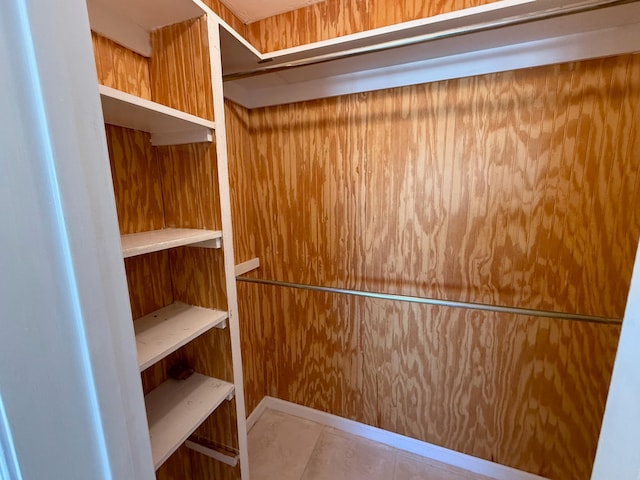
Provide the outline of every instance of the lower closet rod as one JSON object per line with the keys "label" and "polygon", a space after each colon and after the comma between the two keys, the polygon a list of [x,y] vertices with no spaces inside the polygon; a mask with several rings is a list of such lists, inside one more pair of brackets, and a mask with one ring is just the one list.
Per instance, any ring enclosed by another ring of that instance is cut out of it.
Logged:
{"label": "lower closet rod", "polygon": [[540,317],[552,318],[584,322],[615,325],[620,325],[623,320],[615,318],[560,312],[514,307],[510,307],[478,303],[437,299],[366,291],[322,286],[287,282],[237,276],[236,280],[244,282],[300,289],[359,296],[380,299],[433,305],[476,310]]}

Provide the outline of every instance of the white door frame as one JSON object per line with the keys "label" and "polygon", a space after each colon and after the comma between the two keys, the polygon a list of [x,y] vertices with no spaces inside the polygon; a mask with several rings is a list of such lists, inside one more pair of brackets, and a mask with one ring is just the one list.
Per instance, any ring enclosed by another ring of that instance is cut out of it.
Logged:
{"label": "white door frame", "polygon": [[150,479],[154,476],[125,277],[87,14],[84,0],[6,0],[0,15],[0,438],[0,477],[32,479]]}
{"label": "white door frame", "polygon": [[616,357],[592,475],[592,480],[640,480],[640,247],[637,253]]}

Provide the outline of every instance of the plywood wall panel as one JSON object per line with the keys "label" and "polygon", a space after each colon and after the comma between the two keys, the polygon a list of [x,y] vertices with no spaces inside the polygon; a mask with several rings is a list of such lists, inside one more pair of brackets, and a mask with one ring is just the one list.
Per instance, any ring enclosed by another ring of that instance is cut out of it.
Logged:
{"label": "plywood wall panel", "polygon": [[[597,81],[597,75],[575,72],[585,84],[571,83],[573,72],[567,71],[556,77],[543,103],[558,107],[558,113],[548,108],[541,122],[542,133],[537,145],[537,158],[529,157],[517,140],[522,134],[519,112],[527,108],[526,101],[515,102],[520,87],[510,73],[491,76],[491,84],[483,77],[381,93],[372,117],[373,131],[391,133],[387,135],[373,135],[367,142],[378,158],[367,163],[366,224],[372,226],[367,233],[367,256],[372,272],[366,276],[372,280],[371,288],[390,289],[395,275],[400,279],[409,271],[412,278],[424,271],[424,265],[414,265],[411,260],[426,248],[443,253],[429,259],[441,276],[441,282],[460,289],[459,294],[470,300],[512,304],[515,293],[502,278],[502,272],[516,270],[509,262],[528,268],[522,224],[539,223],[531,244],[537,268],[524,283],[534,282],[539,297],[531,298],[531,306],[600,313],[586,303],[608,304],[607,292],[581,278],[585,268],[592,268],[596,259],[604,258],[611,245],[584,241],[595,236],[588,229],[602,230],[605,224],[591,205],[599,183],[609,184],[608,173],[600,170],[601,151],[587,147],[600,136],[578,130],[581,122],[602,133],[610,120],[598,120],[589,112],[601,110],[617,116],[609,104],[600,104],[602,99],[579,93],[591,91],[590,82]],[[516,210],[516,202],[522,189],[515,190],[521,176],[517,169],[523,155],[529,163],[543,162],[538,169],[533,194],[540,187],[542,196],[537,204]],[[425,178],[424,167],[436,185],[446,185],[448,190],[439,204],[417,203]],[[420,213],[431,208],[434,216],[424,234],[415,231],[414,212]],[[617,278],[618,273],[603,265],[605,278]],[[625,299],[618,299],[616,314],[609,308],[608,315],[620,314]],[[394,169],[379,159],[393,157]],[[437,222],[437,213],[447,221],[441,228]],[[610,59],[605,71],[616,67],[616,61]],[[433,133],[428,141],[420,128]],[[381,277],[389,284],[374,284]],[[573,149],[579,143],[585,150]],[[405,281],[404,292],[411,293]],[[562,81],[569,81],[563,92]],[[577,285],[580,291],[568,291]]]}
{"label": "plywood wall panel", "polygon": [[361,271],[362,265],[353,264],[363,260],[365,227],[361,213],[364,207],[365,193],[362,180],[365,174],[365,162],[361,154],[365,149],[366,134],[360,121],[368,115],[367,103],[355,101],[335,109],[329,101],[310,103],[306,111],[310,114],[307,118],[308,125],[306,137],[299,139],[303,149],[327,152],[323,162],[312,156],[312,177],[317,181],[317,213],[309,212],[320,220],[314,227],[317,231],[318,269],[316,282],[325,285],[335,285],[355,287],[359,285],[361,279],[357,272]]}
{"label": "plywood wall panel", "polygon": [[369,29],[370,25],[368,8],[369,0],[331,0],[316,3],[300,9],[288,12],[248,24],[245,28],[248,40],[261,51],[274,51],[332,38]]}
{"label": "plywood wall panel", "polygon": [[489,3],[487,0],[443,0],[436,2],[427,2],[415,0],[394,1],[388,0],[327,0],[296,10],[288,12],[251,23],[245,26],[246,38],[261,51],[273,51],[297,46],[390,25]]}
{"label": "plywood wall panel", "polygon": [[[564,311],[622,316],[634,253],[640,233],[640,185],[637,181],[640,159],[638,74],[640,56],[629,56],[523,70],[249,111],[256,155],[237,169],[237,178],[251,177],[254,192],[256,248],[263,265],[256,275],[268,278]],[[262,319],[263,347],[244,351],[263,359],[266,393],[552,478],[587,479],[595,449],[619,328],[516,316],[397,304],[242,284],[249,297],[260,300],[252,317]]]}
{"label": "plywood wall panel", "polygon": [[243,282],[238,282],[237,286],[238,304],[241,333],[241,340],[243,356],[243,363],[245,406],[248,415],[250,415],[264,397],[266,389],[265,377],[264,330],[264,319],[260,314],[259,304],[263,300],[257,289],[246,286]]}
{"label": "plywood wall panel", "polygon": [[256,234],[255,229],[256,217],[255,202],[252,194],[254,185],[253,179],[254,171],[252,141],[251,136],[253,132],[249,123],[249,114],[248,110],[230,101],[225,101],[225,116],[227,139],[228,160],[230,180],[238,194],[231,196],[231,204],[234,233],[234,251],[236,258],[236,263],[241,263],[255,257],[256,247]]}
{"label": "plywood wall panel", "polygon": [[191,452],[183,445],[171,456],[167,460],[156,472],[156,480],[181,480],[187,478],[206,478],[194,476],[194,470],[191,463]]}
{"label": "plywood wall panel", "polygon": [[131,51],[102,36],[92,32],[92,38],[98,79],[98,83],[116,89],[147,99],[151,99],[151,93],[149,67],[149,59]]}
{"label": "plywood wall panel", "polygon": [[137,319],[174,302],[168,252],[164,251],[141,256],[132,257],[125,259],[125,266],[126,270],[133,318]]}
{"label": "plywood wall panel", "polygon": [[193,474],[192,478],[212,479],[221,480],[240,480],[240,466],[232,467],[226,465],[221,462],[215,460],[193,451],[190,451],[191,467]]}
{"label": "plywood wall panel", "polygon": [[[271,17],[246,25],[247,39],[259,50],[264,52],[283,49],[344,35],[352,32],[351,15],[354,19],[369,18],[363,5],[354,6],[358,4],[366,4],[368,0],[362,0],[358,2],[350,0],[334,0],[321,2],[293,11]],[[365,30],[368,26],[368,20],[360,26]]]}
{"label": "plywood wall panel", "polygon": [[235,399],[228,401],[224,401],[202,425],[196,430],[195,435],[201,438],[206,438],[207,441],[219,446],[225,451],[237,451],[238,447],[235,433],[237,428],[235,411]]}
{"label": "plywood wall panel", "polygon": [[150,143],[150,135],[146,133],[109,125],[105,126],[118,217],[121,234],[128,234],[163,228],[165,226],[161,187],[158,180],[160,174],[155,152]]}
{"label": "plywood wall panel", "polygon": [[237,32],[241,35],[245,36],[245,25],[230,9],[226,7],[222,1],[218,0],[202,0],[208,6]]}
{"label": "plywood wall panel", "polygon": [[390,0],[368,0],[368,9],[370,13],[370,24],[369,28],[377,28],[390,25],[433,16],[454,11],[486,4],[494,0],[445,0],[424,2],[420,0],[405,0],[398,2],[394,2]]}
{"label": "plywood wall panel", "polygon": [[[368,24],[369,14],[366,8],[367,0],[337,0],[333,1],[325,1],[316,3],[288,15],[295,16],[304,21],[303,29],[294,29],[293,35],[287,34],[287,39],[296,45],[329,39],[345,35],[352,32],[365,30]],[[281,19],[277,17],[270,22],[280,23]]]}
{"label": "plywood wall panel", "polygon": [[[541,470],[551,478],[590,478],[592,461],[595,455],[606,396],[592,393],[608,390],[615,352],[620,331],[618,327],[605,327],[593,325],[573,323],[564,325],[562,342],[566,349],[566,370],[562,378],[562,395],[557,395],[556,402],[547,410],[555,410],[560,404],[563,422],[554,422],[554,434],[546,445],[547,458],[551,455],[566,459],[587,457],[590,461],[569,462],[563,467],[549,463]],[[550,416],[549,423],[554,420]]]}
{"label": "plywood wall panel", "polygon": [[201,143],[168,147],[157,147],[157,156],[161,175],[166,227],[172,227],[221,230],[221,222],[216,152],[214,144]]}
{"label": "plywood wall panel", "polygon": [[175,298],[186,303],[201,306],[207,308],[227,309],[224,275],[223,250],[219,249],[188,247],[170,249],[171,274],[173,281]]}
{"label": "plywood wall panel", "polygon": [[270,311],[263,311],[263,320],[270,319],[265,324],[266,338],[277,338],[283,340],[276,343],[268,342],[265,346],[267,351],[266,378],[267,395],[306,405],[321,410],[342,415],[344,401],[346,381],[349,374],[348,358],[345,352],[345,325],[349,320],[344,302],[337,301],[329,295],[315,292],[298,292],[266,286],[262,291],[268,300],[263,305],[276,304],[286,311],[291,313],[291,317],[279,318],[272,315]]}
{"label": "plywood wall panel", "polygon": [[[230,184],[234,186],[231,198],[231,204],[234,234],[234,251],[237,264],[253,258],[257,255],[257,236],[256,224],[261,213],[256,210],[257,203],[255,199],[255,183],[256,168],[252,143],[253,130],[249,122],[249,113],[247,109],[231,102],[225,101],[225,113]],[[243,356],[244,389],[246,410],[248,416],[265,396],[264,340],[263,321],[259,311],[260,295],[253,289],[242,283],[237,283],[237,294]]]}
{"label": "plywood wall panel", "polygon": [[218,461],[212,459],[190,449],[183,445],[156,471],[156,480],[208,479],[225,480],[236,480],[240,479],[239,467],[230,467]]}
{"label": "plywood wall panel", "polygon": [[[213,106],[207,25],[205,16],[169,26],[154,31],[151,35],[151,41],[153,54],[150,60],[150,73],[152,92],[152,100],[162,104],[206,119],[213,120]],[[182,88],[175,88],[178,84]]]}
{"label": "plywood wall panel", "polygon": [[381,419],[379,405],[379,380],[380,364],[378,357],[380,342],[384,342],[385,324],[369,316],[370,306],[374,300],[362,298],[335,296],[334,302],[348,302],[349,326],[346,337],[347,341],[346,348],[348,372],[343,409],[345,417],[373,426],[379,426]]}
{"label": "plywood wall panel", "polygon": [[[311,167],[303,143],[299,141],[298,135],[303,135],[305,126],[300,123],[300,114],[297,119],[288,105],[277,108],[281,115],[277,119],[270,116],[262,119],[257,112],[255,119],[259,126],[254,137],[258,149],[255,161],[256,168],[255,177],[262,179],[254,188],[260,204],[256,230],[270,237],[265,244],[270,246],[263,251],[264,262],[262,262],[264,273],[276,275],[280,278],[294,279],[290,268],[283,269],[280,258],[291,265],[295,264],[299,265],[297,272],[305,278],[312,279],[317,276],[317,260],[309,248],[315,248],[317,236],[315,226],[310,225],[310,213],[314,207],[311,195],[315,195],[316,190],[313,186],[315,179],[302,172],[309,172]],[[277,184],[281,187],[277,190],[272,189],[272,184]],[[273,159],[271,163],[264,163],[266,158]],[[296,218],[295,222],[284,219]],[[271,135],[268,140],[262,135]],[[263,205],[269,205],[269,211]]]}

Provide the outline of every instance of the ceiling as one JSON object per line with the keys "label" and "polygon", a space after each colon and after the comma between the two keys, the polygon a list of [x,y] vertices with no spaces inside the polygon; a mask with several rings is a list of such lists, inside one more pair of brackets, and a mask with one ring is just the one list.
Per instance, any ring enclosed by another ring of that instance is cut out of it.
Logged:
{"label": "ceiling", "polygon": [[245,23],[250,23],[272,16],[307,6],[323,0],[222,0],[222,2],[240,19]]}

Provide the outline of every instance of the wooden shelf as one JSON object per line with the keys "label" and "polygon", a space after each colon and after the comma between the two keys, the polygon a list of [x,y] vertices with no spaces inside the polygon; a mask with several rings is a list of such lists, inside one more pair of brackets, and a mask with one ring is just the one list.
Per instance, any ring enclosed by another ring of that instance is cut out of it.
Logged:
{"label": "wooden shelf", "polygon": [[168,228],[165,229],[126,235],[121,236],[122,249],[124,258],[140,255],[177,247],[182,246],[197,246],[205,248],[221,248],[222,232],[209,230]]}
{"label": "wooden shelf", "polygon": [[241,263],[236,265],[235,266],[235,275],[236,277],[247,273],[256,269],[260,268],[260,259],[257,257]]}
{"label": "wooden shelf", "polygon": [[114,89],[100,84],[99,88],[105,123],[151,133],[151,143],[155,146],[205,142],[211,142],[213,138],[212,130],[215,129],[215,123],[211,121]]}
{"label": "wooden shelf", "polygon": [[210,329],[223,325],[228,317],[228,312],[188,305],[181,302],[177,302],[138,319],[134,322],[139,368],[142,371]]}
{"label": "wooden shelf", "polygon": [[158,469],[169,457],[224,400],[232,397],[234,388],[232,384],[196,373],[186,380],[180,381],[171,379],[165,382],[146,396],[145,399],[154,467]]}
{"label": "wooden shelf", "polygon": [[261,107],[476,75],[635,52],[640,51],[640,2],[619,5],[516,25],[496,27],[459,36],[450,35],[460,29],[480,27],[489,23],[544,12],[567,4],[556,0],[502,0],[475,7],[265,54],[258,52],[220,19],[223,69],[225,75],[249,71],[262,67],[275,67],[306,59],[372,47],[385,43],[431,35],[440,37],[430,42],[405,46],[348,58],[326,60],[321,63],[225,81],[224,90],[226,97],[248,108]]}
{"label": "wooden shelf", "polygon": [[87,5],[91,29],[96,32],[146,57],[151,56],[151,46],[148,34],[155,29],[201,16],[205,12],[194,1],[188,0],[87,0]]}

